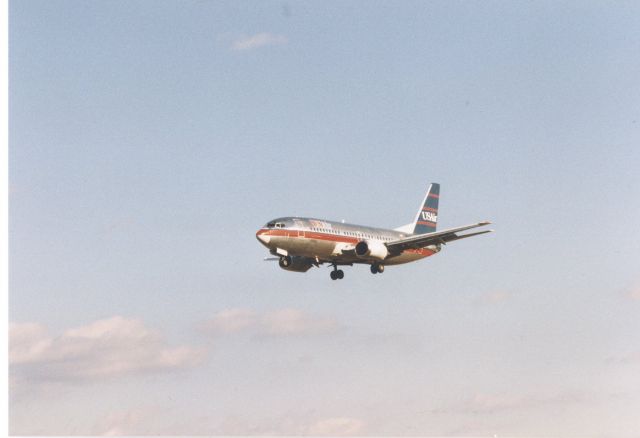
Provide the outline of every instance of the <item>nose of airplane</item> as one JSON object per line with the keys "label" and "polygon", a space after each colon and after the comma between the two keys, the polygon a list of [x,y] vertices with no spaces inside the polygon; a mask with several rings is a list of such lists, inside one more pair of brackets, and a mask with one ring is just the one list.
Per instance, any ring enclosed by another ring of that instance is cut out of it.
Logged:
{"label": "nose of airplane", "polygon": [[270,235],[266,234],[266,230],[262,229],[261,229],[257,231],[256,236],[256,237],[263,245],[268,246],[268,244],[270,240]]}

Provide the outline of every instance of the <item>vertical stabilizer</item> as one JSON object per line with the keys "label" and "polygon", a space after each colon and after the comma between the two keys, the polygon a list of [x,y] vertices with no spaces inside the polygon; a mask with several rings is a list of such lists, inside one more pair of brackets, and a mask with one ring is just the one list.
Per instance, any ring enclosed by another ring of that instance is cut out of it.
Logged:
{"label": "vertical stabilizer", "polygon": [[425,197],[420,209],[419,210],[414,221],[414,225],[413,234],[423,234],[437,231],[436,230],[438,213],[438,206],[440,190],[440,185],[437,183],[431,183]]}

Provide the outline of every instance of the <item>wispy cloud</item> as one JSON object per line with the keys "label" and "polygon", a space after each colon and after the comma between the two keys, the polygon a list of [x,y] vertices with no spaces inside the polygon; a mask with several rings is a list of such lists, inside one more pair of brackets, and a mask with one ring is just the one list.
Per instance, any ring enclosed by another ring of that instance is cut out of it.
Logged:
{"label": "wispy cloud", "polygon": [[280,337],[285,336],[312,335],[333,332],[339,328],[338,323],[333,319],[315,316],[298,309],[288,308],[259,313],[250,309],[240,308],[233,308],[220,311],[214,315],[212,319],[205,323],[204,327],[207,332],[218,335],[222,334],[243,333]]}
{"label": "wispy cloud", "polygon": [[221,435],[251,435],[274,436],[278,435],[293,436],[346,436],[363,435],[366,431],[366,423],[362,419],[351,417],[318,417],[312,412],[290,412],[286,415],[275,417],[257,418],[253,416],[249,417],[245,415],[226,417],[214,434]]}
{"label": "wispy cloud", "polygon": [[348,417],[336,417],[334,418],[329,418],[321,420],[311,425],[307,431],[307,435],[326,436],[338,436],[361,435],[364,430],[365,424],[362,420]]}
{"label": "wispy cloud", "polygon": [[262,318],[261,323],[268,335],[281,336],[304,334],[317,334],[331,332],[338,328],[336,321],[332,319],[313,316],[297,309],[292,309],[288,308],[266,313]]}
{"label": "wispy cloud", "polygon": [[627,291],[626,296],[631,300],[636,301],[640,301],[640,285],[635,285],[637,286],[632,287]]}
{"label": "wispy cloud", "polygon": [[[106,436],[147,436],[151,435],[164,436],[192,436],[201,435],[220,436],[256,435],[267,436],[344,436],[363,435],[366,431],[366,423],[361,419],[348,416],[323,417],[318,415],[312,410],[293,410],[281,415],[262,417],[256,412],[229,416],[220,419],[209,414],[201,415],[187,415],[178,419],[173,416],[174,408],[152,404],[108,412],[100,416],[88,430],[82,430],[82,434]],[[61,430],[60,435],[74,434]],[[29,435],[20,430],[20,435]]]}
{"label": "wispy cloud", "polygon": [[147,424],[153,424],[152,418],[149,414],[148,409],[139,408],[126,411],[110,413],[100,419],[94,427],[93,435],[110,436],[137,435],[144,435],[150,432]]}
{"label": "wispy cloud", "polygon": [[9,359],[12,377],[19,380],[34,381],[84,381],[138,373],[155,372],[178,369],[195,365],[203,359],[204,353],[203,349],[186,346],[169,347],[160,333],[147,327],[139,320],[116,316],[111,318],[99,320],[84,326],[70,329],[57,336],[51,335],[43,325],[35,323],[10,323],[10,342]]}
{"label": "wispy cloud", "polygon": [[259,316],[255,311],[244,308],[229,308],[221,311],[215,314],[213,318],[205,324],[205,328],[217,333],[234,333],[239,332],[253,328],[259,323]]}
{"label": "wispy cloud", "polygon": [[433,413],[481,414],[488,414],[501,413],[507,411],[532,408],[544,405],[555,404],[565,405],[566,404],[576,403],[584,400],[586,396],[580,392],[570,391],[547,394],[506,394],[508,393],[497,394],[479,393],[469,398],[461,400],[457,402],[442,408],[434,410]]}
{"label": "wispy cloud", "polygon": [[231,43],[231,50],[242,51],[257,49],[265,46],[286,44],[288,40],[284,35],[278,35],[266,32],[262,32],[251,36],[243,36],[236,39]]}
{"label": "wispy cloud", "polygon": [[[183,415],[175,416],[175,406],[163,406],[156,404],[150,404],[104,413],[97,419],[87,432],[81,432],[95,436],[177,436],[216,435],[215,421],[208,416],[193,416]],[[79,435],[78,431],[74,429],[73,433],[67,433],[64,435]]]}
{"label": "wispy cloud", "polygon": [[503,290],[494,290],[485,293],[476,298],[475,303],[478,305],[490,305],[502,303],[508,301],[511,297],[511,293],[507,291]]}
{"label": "wispy cloud", "polygon": [[640,363],[640,349],[635,351],[630,351],[620,355],[611,356],[607,359],[607,363],[611,364],[620,365],[632,364],[636,364]]}

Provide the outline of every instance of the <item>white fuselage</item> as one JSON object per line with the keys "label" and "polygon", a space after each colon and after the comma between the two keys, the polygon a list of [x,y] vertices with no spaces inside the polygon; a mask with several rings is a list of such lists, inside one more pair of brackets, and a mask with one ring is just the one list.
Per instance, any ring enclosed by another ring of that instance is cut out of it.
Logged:
{"label": "white fuselage", "polygon": [[369,227],[319,219],[307,218],[288,217],[274,220],[257,231],[256,238],[274,254],[305,257],[321,262],[344,264],[362,263],[367,264],[378,262],[390,265],[406,263],[430,256],[440,251],[439,245],[433,245],[422,248],[412,249],[406,249],[399,254],[390,255],[383,260],[365,256],[360,257],[346,250],[353,247],[360,242],[365,241],[372,245],[384,245],[384,243],[411,236],[411,234],[393,230]]}

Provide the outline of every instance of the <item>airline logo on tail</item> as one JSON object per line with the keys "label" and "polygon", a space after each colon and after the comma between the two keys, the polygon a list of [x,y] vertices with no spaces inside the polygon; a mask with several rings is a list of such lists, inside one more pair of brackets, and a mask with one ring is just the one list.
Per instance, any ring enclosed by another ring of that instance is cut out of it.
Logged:
{"label": "airline logo on tail", "polygon": [[423,220],[433,222],[433,223],[437,222],[437,215],[429,211],[422,211],[421,214]]}
{"label": "airline logo on tail", "polygon": [[422,234],[434,232],[436,231],[437,219],[438,214],[439,192],[440,186],[436,183],[432,183],[429,187],[419,211],[414,221],[414,234]]}

